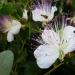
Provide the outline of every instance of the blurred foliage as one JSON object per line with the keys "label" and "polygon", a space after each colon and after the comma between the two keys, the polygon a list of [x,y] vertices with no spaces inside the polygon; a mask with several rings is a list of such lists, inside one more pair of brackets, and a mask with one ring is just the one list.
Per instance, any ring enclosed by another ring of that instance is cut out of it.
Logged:
{"label": "blurred foliage", "polygon": [[[40,28],[42,28],[41,23],[39,22],[34,22],[31,17],[32,16],[31,12],[30,12],[32,4],[34,4],[34,1],[37,1],[35,0],[0,0],[0,15],[8,15],[13,17],[14,18],[18,19],[25,27],[26,28],[22,28],[19,34],[15,36],[15,40],[11,43],[8,43],[6,39],[6,35],[1,33],[0,34],[0,52],[5,51],[3,50],[8,50],[8,49],[13,51],[14,55],[14,62],[13,67],[11,73],[11,75],[45,75],[45,73],[46,73],[51,69],[53,68],[53,66],[50,68],[45,70],[43,70],[39,68],[38,67],[35,60],[33,53],[36,48],[39,45],[34,41],[32,41],[32,38],[35,34],[36,36],[35,35],[36,39],[38,34],[39,36],[41,32],[40,33]],[[64,64],[60,66],[52,72],[51,73],[51,75],[67,75],[65,74],[71,75],[75,75],[75,56],[70,57],[72,58],[65,58],[64,63]],[[68,8],[66,8],[65,2],[62,6],[62,1],[65,1],[63,0],[58,0],[57,5],[58,9],[59,8],[58,12],[56,12],[57,15],[60,11],[60,5],[63,9],[64,14],[68,13],[68,9],[69,10],[74,14],[75,10],[75,0],[71,0],[73,1],[72,4],[72,10],[71,10]],[[28,13],[29,19],[28,21],[22,19],[22,16],[24,8],[28,9],[29,11]],[[48,74],[49,75],[50,75],[50,73]],[[33,47],[32,45],[33,43]],[[55,64],[57,64],[56,62]]]}

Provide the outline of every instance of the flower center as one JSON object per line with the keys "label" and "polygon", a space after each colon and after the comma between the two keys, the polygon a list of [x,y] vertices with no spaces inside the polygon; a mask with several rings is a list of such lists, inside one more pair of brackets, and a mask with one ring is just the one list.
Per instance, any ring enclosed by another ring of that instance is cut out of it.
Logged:
{"label": "flower center", "polygon": [[7,21],[4,26],[3,29],[4,29],[4,33],[9,31],[11,29],[11,25],[12,26],[10,21]]}
{"label": "flower center", "polygon": [[48,19],[48,16],[46,15],[40,15],[42,16],[46,19]]}
{"label": "flower center", "polygon": [[62,62],[64,58],[64,53],[62,49],[59,49],[59,58]]}

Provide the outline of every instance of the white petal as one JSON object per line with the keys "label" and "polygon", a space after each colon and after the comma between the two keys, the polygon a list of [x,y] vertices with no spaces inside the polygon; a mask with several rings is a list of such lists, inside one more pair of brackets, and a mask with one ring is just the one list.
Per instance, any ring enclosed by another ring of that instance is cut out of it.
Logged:
{"label": "white petal", "polygon": [[28,20],[28,15],[27,14],[28,12],[25,8],[24,10],[22,19],[23,18],[27,20]]}
{"label": "white petal", "polygon": [[16,20],[12,20],[12,26],[9,32],[13,34],[18,34],[20,30],[21,26],[20,22],[19,22]]}
{"label": "white petal", "polygon": [[48,17],[49,21],[53,19],[55,11],[57,11],[57,7],[56,6],[52,6],[51,12],[48,12]]}
{"label": "white petal", "polygon": [[[58,10],[57,9],[56,6],[52,6],[51,10],[49,7],[50,6],[45,6],[44,4],[44,6],[39,8],[35,8],[32,12],[33,20],[35,21],[39,21],[43,22],[44,21],[48,21],[52,20],[54,16],[54,12]],[[44,15],[48,16],[48,19],[47,19],[42,15]]]}
{"label": "white petal", "polygon": [[58,46],[58,45],[60,41],[58,34],[52,30],[49,30],[45,29],[42,34],[42,39],[46,42],[44,43],[53,44],[54,46]]}
{"label": "white petal", "polygon": [[12,42],[14,39],[14,35],[9,32],[7,34],[7,40],[8,42]]}
{"label": "white petal", "polygon": [[53,12],[57,11],[57,7],[56,6],[52,6],[52,8],[51,12],[55,13]]}
{"label": "white petal", "polygon": [[65,54],[69,52],[73,52],[71,51],[75,50],[75,27],[70,26],[66,26],[64,29],[64,35],[63,33],[64,37],[63,36],[64,40],[64,44],[63,42],[64,45],[67,44],[65,51],[64,49]]}
{"label": "white petal", "polygon": [[42,15],[42,9],[40,9],[36,8],[36,9],[32,11],[32,17],[34,21],[42,21],[40,22],[45,21],[44,17],[40,15]]}
{"label": "white petal", "polygon": [[43,68],[48,68],[56,61],[59,56],[59,53],[57,49],[54,49],[54,47],[50,47],[49,45],[42,45],[40,46],[34,51],[34,55],[37,61],[37,64],[39,67],[45,69]]}

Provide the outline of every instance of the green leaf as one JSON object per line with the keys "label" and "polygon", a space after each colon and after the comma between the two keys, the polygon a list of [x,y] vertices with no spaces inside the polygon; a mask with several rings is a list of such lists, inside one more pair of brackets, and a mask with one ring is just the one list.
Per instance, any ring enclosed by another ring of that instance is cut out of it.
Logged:
{"label": "green leaf", "polygon": [[5,15],[12,15],[10,14],[14,13],[14,7],[13,3],[6,3],[8,4],[3,4],[1,11],[0,9],[0,14]]}
{"label": "green leaf", "polygon": [[10,72],[12,68],[14,57],[13,53],[11,51],[7,50],[8,51],[4,51],[0,53],[0,75],[10,75]]}

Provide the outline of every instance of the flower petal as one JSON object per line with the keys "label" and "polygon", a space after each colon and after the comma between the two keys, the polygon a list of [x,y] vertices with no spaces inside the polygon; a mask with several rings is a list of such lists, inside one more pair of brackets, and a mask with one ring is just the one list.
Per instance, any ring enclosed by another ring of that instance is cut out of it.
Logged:
{"label": "flower petal", "polygon": [[39,67],[45,69],[43,68],[48,68],[56,61],[59,56],[59,52],[56,48],[55,50],[54,47],[50,47],[50,45],[43,45],[39,46],[34,52],[34,55],[37,61],[37,64]]}
{"label": "flower petal", "polygon": [[28,20],[28,15],[27,14],[28,12],[25,8],[24,10],[22,19],[23,18],[27,20]]}
{"label": "flower petal", "polygon": [[42,15],[42,9],[40,9],[36,8],[36,9],[32,11],[32,17],[34,21],[42,21],[40,22],[45,21],[44,17],[40,15]]}
{"label": "flower petal", "polygon": [[20,22],[19,22],[16,20],[12,20],[12,26],[9,32],[13,34],[18,34],[20,30],[21,26]]}
{"label": "flower petal", "polygon": [[50,6],[46,5],[42,5],[44,6],[40,6],[40,8],[36,7],[32,12],[33,20],[35,21],[39,21],[44,22],[42,21],[46,22],[44,21],[49,21],[53,19],[54,15],[54,13],[57,9],[56,6],[52,6],[50,10]]}
{"label": "flower petal", "polygon": [[53,19],[55,11],[57,11],[57,7],[56,6],[52,6],[51,12],[46,13],[48,14],[48,17],[49,21]]}
{"label": "flower petal", "polygon": [[65,50],[64,51],[65,54],[69,52],[73,52],[71,51],[75,50],[75,27],[70,26],[66,26],[64,29],[63,40],[64,38],[64,43],[62,44],[67,45]]}
{"label": "flower petal", "polygon": [[14,39],[14,35],[9,32],[7,34],[7,40],[8,42],[12,42]]}
{"label": "flower petal", "polygon": [[45,42],[46,43],[50,44],[51,46],[51,44],[57,46],[58,46],[58,45],[60,41],[58,34],[52,30],[45,29],[42,34],[42,38]]}

